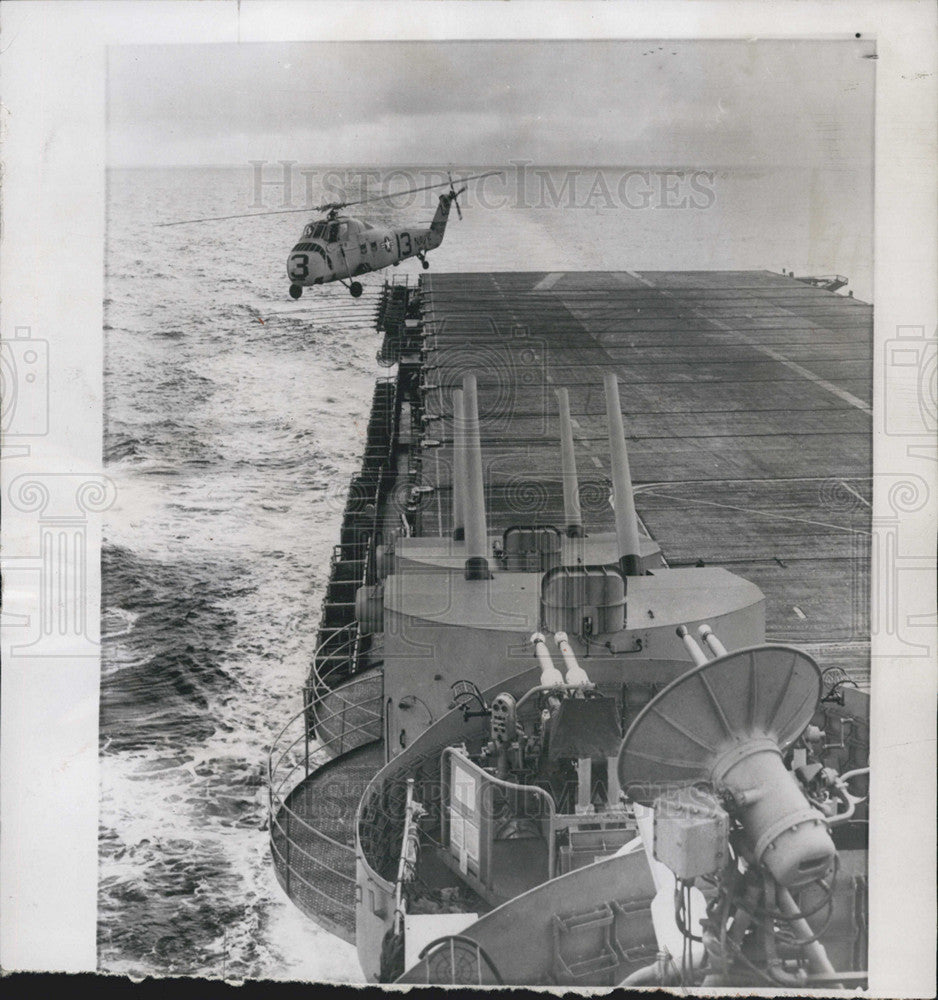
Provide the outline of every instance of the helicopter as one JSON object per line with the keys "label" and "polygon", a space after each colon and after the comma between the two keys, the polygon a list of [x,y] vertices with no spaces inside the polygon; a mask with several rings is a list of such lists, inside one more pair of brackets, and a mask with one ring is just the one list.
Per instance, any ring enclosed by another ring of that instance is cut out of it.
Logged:
{"label": "helicopter", "polygon": [[[442,244],[451,208],[454,204],[460,221],[462,214],[458,199],[467,189],[465,182],[499,174],[499,170],[485,173],[455,178],[448,174],[448,181],[352,201],[332,202],[306,208],[223,216],[157,224],[166,226],[296,212],[327,213],[324,218],[312,221],[305,225],[298,241],[289,253],[286,264],[290,296],[295,300],[301,298],[304,288],[338,281],[346,287],[354,299],[361,296],[363,287],[356,277],[396,265],[408,258],[418,258],[425,270],[430,267],[426,254]],[[379,225],[342,214],[344,208],[448,186],[449,190],[439,195],[439,203],[430,225],[400,228]]]}

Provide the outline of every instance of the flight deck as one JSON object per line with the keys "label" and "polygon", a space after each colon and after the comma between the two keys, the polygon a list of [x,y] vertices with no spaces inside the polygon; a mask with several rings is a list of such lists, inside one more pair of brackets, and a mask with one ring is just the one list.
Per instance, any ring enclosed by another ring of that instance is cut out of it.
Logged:
{"label": "flight deck", "polygon": [[859,683],[868,680],[869,541],[871,520],[872,306],[773,272],[594,272],[431,274],[420,279],[426,370],[423,376],[424,449],[419,482],[425,487],[418,534],[447,536],[452,528],[452,427],[450,390],[467,370],[477,372],[489,531],[497,533],[516,523],[563,524],[556,387],[568,388],[584,523],[587,531],[613,529],[602,375],[611,369],[618,377],[637,512],[646,531],[660,546],[667,566],[720,565],[756,584],[766,596],[767,638],[798,643],[827,667],[840,665]]}

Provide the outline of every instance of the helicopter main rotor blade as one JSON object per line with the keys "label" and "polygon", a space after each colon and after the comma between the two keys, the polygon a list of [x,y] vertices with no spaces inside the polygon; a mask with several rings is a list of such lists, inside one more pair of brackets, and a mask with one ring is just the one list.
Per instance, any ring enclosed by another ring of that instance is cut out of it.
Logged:
{"label": "helicopter main rotor blade", "polygon": [[342,203],[339,207],[346,207],[393,198],[405,195],[441,187],[451,187],[457,183],[461,183],[471,180],[484,178],[490,176],[501,175],[504,171],[490,171],[481,174],[468,176],[424,186],[411,188],[358,200]]}
{"label": "helicopter main rotor blade", "polygon": [[311,213],[335,207],[345,207],[340,204],[328,204],[321,206],[308,206],[301,208],[268,211],[255,213],[236,214],[174,221],[154,224],[158,227],[168,227],[193,223],[260,217],[282,214],[299,213]]}
{"label": "helicopter main rotor blade", "polygon": [[[157,227],[165,227],[206,222],[269,216],[281,214],[302,213],[308,214],[328,210],[336,210],[356,205],[379,201],[440,187],[452,186],[450,181],[438,183],[370,197],[353,201],[324,203],[320,205],[299,208],[198,218],[156,224]],[[453,184],[495,175],[501,175],[503,171],[490,171],[480,174],[456,178]]]}

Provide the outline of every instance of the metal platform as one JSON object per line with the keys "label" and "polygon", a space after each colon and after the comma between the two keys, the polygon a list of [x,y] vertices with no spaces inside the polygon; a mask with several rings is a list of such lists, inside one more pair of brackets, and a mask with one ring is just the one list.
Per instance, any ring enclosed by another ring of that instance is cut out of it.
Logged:
{"label": "metal platform", "polygon": [[288,897],[309,917],[349,943],[355,940],[355,876],[354,821],[358,805],[368,783],[384,762],[383,744],[379,742],[354,750],[314,771],[296,787],[273,817],[270,839],[275,871]]}
{"label": "metal platform", "polygon": [[800,643],[826,666],[840,666],[861,683],[869,679],[868,611],[871,474],[872,307],[855,299],[768,272],[526,272],[427,275],[421,283],[427,364],[424,397],[426,436],[441,443],[423,456],[421,482],[434,488],[425,495],[420,534],[447,534],[451,526],[451,404],[448,390],[470,368],[478,372],[490,532],[517,523],[562,523],[562,506],[555,387],[569,387],[586,528],[612,530],[602,375],[610,369],[618,373],[638,514],[671,565],[722,565],[759,586],[766,595],[768,638]]}

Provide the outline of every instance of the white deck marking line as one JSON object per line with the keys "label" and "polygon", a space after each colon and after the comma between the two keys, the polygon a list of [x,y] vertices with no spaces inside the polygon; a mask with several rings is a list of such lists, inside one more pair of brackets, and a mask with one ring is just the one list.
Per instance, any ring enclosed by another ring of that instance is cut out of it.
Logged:
{"label": "white deck marking line", "polygon": [[811,329],[814,333],[821,332],[834,334],[834,330],[828,327],[779,304],[774,304],[776,309],[786,313],[795,319],[801,322],[814,324],[808,328],[806,325],[805,329]]}
{"label": "white deck marking line", "polygon": [[[740,331],[722,322],[691,306],[685,306],[687,310],[709,323],[738,338],[754,349],[774,360],[868,415],[872,417],[872,410],[866,403],[847,391],[822,378],[801,365],[768,347],[763,345]],[[660,288],[659,290],[662,295],[673,298],[672,294]]]}
{"label": "white deck marking line", "polygon": [[[859,398],[822,378],[809,370],[733,328],[709,316],[701,310],[685,304],[687,311],[739,338],[750,346],[805,378],[868,415],[872,418],[872,409]],[[655,288],[663,296],[674,299],[674,295],[666,289],[657,288],[654,284],[633,271],[625,271],[631,276],[649,287]]]}
{"label": "white deck marking line", "polygon": [[792,609],[801,620],[805,620],[807,616],[804,613],[798,606],[793,606]]}
{"label": "white deck marking line", "polygon": [[[624,272],[648,287],[653,288],[657,287],[650,281],[634,271],[627,270]],[[620,272],[616,272],[614,273],[620,274]]]}
{"label": "white deck marking line", "polygon": [[749,514],[821,527],[853,534],[870,535],[870,531],[862,531],[838,525],[815,521],[809,519],[792,517],[760,510],[693,498],[669,496],[664,494],[649,492],[644,495],[665,499],[697,504],[732,510]]}
{"label": "white deck marking line", "polygon": [[839,483],[850,493],[863,503],[866,507],[871,507],[870,501],[868,501],[848,484],[848,483],[840,479]]}
{"label": "white deck marking line", "polygon": [[532,291],[541,291],[550,289],[564,276],[566,272],[553,272],[548,274],[543,278],[533,287]]}
{"label": "white deck marking line", "polygon": [[722,485],[737,483],[744,484],[755,483],[786,484],[799,482],[814,483],[828,482],[830,477],[772,477],[765,478],[724,479],[716,480],[671,480],[641,484],[634,487],[635,492],[654,488],[692,485],[696,486],[703,485],[718,484]]}
{"label": "white deck marking line", "polygon": [[600,460],[597,456],[592,456],[592,460],[594,464],[597,468],[602,468],[602,464]]}
{"label": "white deck marking line", "polygon": [[821,388],[853,406],[872,418],[872,410],[866,403],[847,391],[820,377],[801,365],[788,359],[779,353],[759,343],[736,330],[712,318],[706,317],[712,323],[743,340],[755,349],[800,375],[806,378]]}

